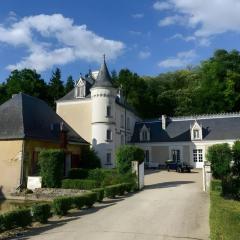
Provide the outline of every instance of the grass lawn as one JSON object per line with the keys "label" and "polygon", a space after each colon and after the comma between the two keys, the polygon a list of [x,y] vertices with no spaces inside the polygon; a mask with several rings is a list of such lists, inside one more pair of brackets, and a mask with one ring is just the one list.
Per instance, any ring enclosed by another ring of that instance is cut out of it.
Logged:
{"label": "grass lawn", "polygon": [[210,214],[210,222],[211,240],[239,240],[240,238],[240,201],[237,201],[225,199],[221,197],[219,191],[211,191],[210,196],[211,205]]}

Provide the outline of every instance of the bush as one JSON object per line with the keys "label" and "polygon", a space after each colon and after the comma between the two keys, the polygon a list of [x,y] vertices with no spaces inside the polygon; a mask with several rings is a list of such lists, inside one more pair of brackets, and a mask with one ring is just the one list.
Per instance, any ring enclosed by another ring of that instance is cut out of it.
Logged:
{"label": "bush", "polygon": [[69,189],[75,189],[90,190],[94,188],[96,188],[98,187],[97,182],[93,180],[89,180],[85,179],[84,180],[76,179],[64,179],[66,180],[62,180],[62,188]]}
{"label": "bush", "polygon": [[216,179],[212,179],[211,182],[211,190],[214,191],[222,192],[222,185],[221,180]]}
{"label": "bush", "polygon": [[107,178],[110,176],[115,176],[117,174],[116,170],[111,169],[107,169],[98,168],[90,170],[89,171],[88,179],[89,179],[97,181],[97,182],[100,186],[105,180]]}
{"label": "bush", "polygon": [[209,148],[206,156],[208,161],[211,163],[212,172],[214,177],[217,178],[221,178],[221,179],[229,175],[230,171],[230,163],[232,159],[232,153],[230,148],[228,144],[216,144],[209,147]]}
{"label": "bush", "polygon": [[43,184],[43,185],[47,187],[52,188],[60,187],[61,185],[61,179],[63,178],[64,172],[64,157],[65,155],[63,151],[61,150],[49,149],[51,150],[42,150],[39,155],[40,175],[42,176]]}
{"label": "bush", "polygon": [[233,168],[232,166],[233,175],[239,178],[240,180],[240,141],[236,141],[233,146],[232,148],[233,160]]}
{"label": "bush", "polygon": [[138,161],[140,165],[144,160],[144,152],[141,148],[134,146],[128,145],[124,145],[118,149],[116,156],[116,159],[117,169],[120,174],[124,174],[131,171],[131,167],[132,161]]}
{"label": "bush", "polygon": [[90,191],[97,193],[97,200],[98,202],[102,202],[102,201],[104,197],[104,188],[95,188],[97,189],[93,189]]}
{"label": "bush", "polygon": [[56,215],[58,215],[62,216],[67,214],[67,213],[72,207],[74,203],[73,197],[58,197],[53,200],[53,210]]}
{"label": "bush", "polygon": [[74,196],[73,198],[73,202],[76,208],[81,209],[84,205],[85,207],[86,200],[84,196],[85,195],[80,195],[78,196]]}
{"label": "bush", "polygon": [[222,194],[225,196],[230,196],[237,200],[240,200],[240,179],[235,177],[230,176],[225,178],[222,181]]}
{"label": "bush", "polygon": [[17,227],[25,227],[31,224],[32,222],[31,212],[30,209],[16,209],[18,210],[14,210],[1,215],[0,216],[0,223],[1,231],[9,230],[14,228]]}
{"label": "bush", "polygon": [[90,169],[101,168],[101,161],[99,157],[97,156],[96,152],[92,149],[86,148],[88,149],[84,149],[82,155],[82,161],[80,162],[80,166],[81,168]]}
{"label": "bush", "polygon": [[47,203],[43,203],[39,204],[36,204],[32,206],[32,212],[34,220],[39,222],[42,223],[47,223],[49,217],[51,217],[51,205]]}
{"label": "bush", "polygon": [[124,195],[122,194],[124,190],[125,193],[124,185],[120,184],[115,184],[117,185],[113,185],[105,187],[105,197],[111,198],[115,198],[116,195]]}
{"label": "bush", "polygon": [[85,205],[89,208],[93,206],[93,205],[97,200],[97,193],[95,192],[90,192],[92,193],[87,193],[83,195],[83,196],[85,200]]}
{"label": "bush", "polygon": [[68,178],[71,179],[84,179],[88,178],[88,171],[90,170],[86,169],[78,168],[75,168],[71,169],[68,173]]}

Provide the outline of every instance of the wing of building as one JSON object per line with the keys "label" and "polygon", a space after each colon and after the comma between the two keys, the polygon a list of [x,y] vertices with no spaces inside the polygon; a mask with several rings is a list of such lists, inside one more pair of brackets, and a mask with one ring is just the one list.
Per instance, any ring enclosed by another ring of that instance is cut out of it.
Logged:
{"label": "wing of building", "polygon": [[231,146],[236,140],[240,139],[240,113],[228,114],[208,115],[187,117],[170,118],[163,115],[160,119],[140,121],[141,122],[136,122],[133,136],[132,137],[132,143],[139,146],[145,150],[145,163],[150,166],[157,166],[165,165],[165,161],[168,160],[182,161],[190,163],[194,167],[199,168],[203,168],[203,163],[206,159],[205,155],[206,155],[208,147],[214,144],[223,143],[229,143]]}
{"label": "wing of building", "polygon": [[22,93],[20,93],[15,95],[9,100],[0,106],[0,165],[1,173],[0,175],[1,193],[7,195],[11,192],[15,192],[17,188],[25,183],[26,176],[34,176],[37,172],[37,168],[38,154],[41,149],[60,148],[66,152],[65,173],[72,167],[78,167],[81,157],[82,150],[90,144],[85,140],[75,131],[42,100],[36,98]]}
{"label": "wing of building", "polygon": [[133,134],[135,123],[140,120],[131,107],[125,103],[124,99],[118,91],[113,85],[105,60],[98,72],[90,73],[85,77],[81,76],[74,89],[65,96],[57,101],[57,113],[79,134],[85,139],[92,144],[93,149],[94,148],[101,159],[102,165],[104,167],[114,167],[115,163],[114,159],[117,148],[126,142],[130,142]]}

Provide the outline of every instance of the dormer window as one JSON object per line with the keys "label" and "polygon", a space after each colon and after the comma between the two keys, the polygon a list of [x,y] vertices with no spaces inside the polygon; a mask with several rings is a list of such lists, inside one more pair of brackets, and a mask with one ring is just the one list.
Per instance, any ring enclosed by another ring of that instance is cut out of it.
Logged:
{"label": "dormer window", "polygon": [[193,135],[194,139],[199,139],[200,137],[199,130],[193,130]]}
{"label": "dormer window", "polygon": [[196,120],[193,126],[190,126],[191,132],[191,139],[194,140],[202,140],[202,126],[200,125],[199,124]]}
{"label": "dormer window", "polygon": [[147,129],[146,125],[144,125],[141,130],[140,133],[140,141],[147,142],[145,141],[150,141],[150,132],[148,128]]}
{"label": "dormer window", "polygon": [[85,85],[81,85],[83,86],[76,86],[76,98],[84,98],[85,96]]}

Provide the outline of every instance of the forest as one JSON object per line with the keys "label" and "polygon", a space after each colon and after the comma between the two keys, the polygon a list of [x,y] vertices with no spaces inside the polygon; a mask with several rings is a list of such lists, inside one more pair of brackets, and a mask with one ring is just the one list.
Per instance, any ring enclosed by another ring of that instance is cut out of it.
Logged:
{"label": "forest", "polygon": [[[129,104],[133,106],[137,113],[143,118],[157,118],[164,114],[171,116],[176,116],[217,113],[226,112],[236,112],[240,111],[240,52],[236,50],[228,51],[220,49],[214,52],[212,57],[203,61],[197,66],[175,71],[160,74],[157,76],[140,76],[128,69],[123,69],[118,72],[112,70],[112,77],[114,85],[121,88]],[[64,82],[61,76],[61,70],[57,67],[53,72],[50,80],[46,81],[35,70],[25,69],[12,71],[8,78],[0,84],[0,103],[2,103],[11,97],[14,93],[22,92],[39,98],[47,102],[50,106],[55,107],[55,101],[63,96],[73,88],[75,83],[71,75]]]}

